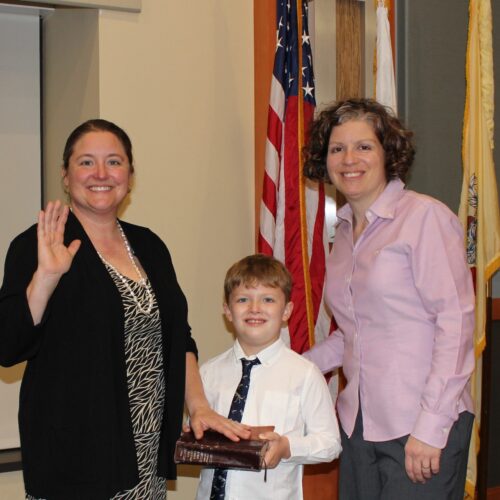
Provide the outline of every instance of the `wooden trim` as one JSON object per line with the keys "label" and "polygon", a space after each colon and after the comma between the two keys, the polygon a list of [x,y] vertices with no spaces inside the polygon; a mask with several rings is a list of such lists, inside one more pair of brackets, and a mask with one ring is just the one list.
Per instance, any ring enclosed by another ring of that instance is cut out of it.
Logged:
{"label": "wooden trim", "polygon": [[336,7],[336,42],[337,46],[336,63],[337,100],[353,97],[358,97],[362,96],[362,63],[361,30],[362,22],[361,15],[362,13],[360,3],[356,0],[337,0]]}
{"label": "wooden trim", "polygon": [[306,465],[304,468],[303,487],[305,500],[338,500],[338,494],[339,460],[334,460],[333,462],[310,465]]}
{"label": "wooden trim", "polygon": [[265,149],[267,133],[267,121],[271,79],[273,70],[276,41],[276,4],[267,0],[254,0],[254,86],[255,144],[254,148],[255,156],[255,249],[258,249],[258,241],[261,199],[265,166]]}
{"label": "wooden trim", "polygon": [[491,297],[487,297],[486,304],[485,343],[485,347],[482,353],[481,374],[481,403],[480,414],[479,439],[480,446],[477,458],[477,465],[476,492],[478,499],[483,499],[487,497],[488,481],[488,468],[490,424],[491,390],[492,385],[491,378],[491,365],[492,361],[491,338],[492,323],[491,318],[492,301]]}
{"label": "wooden trim", "polygon": [[22,470],[22,463],[21,452],[19,448],[13,449],[0,450],[0,473],[13,471]]}
{"label": "wooden trim", "polygon": [[488,487],[487,494],[487,500],[500,500],[500,486],[495,486],[497,487],[489,488]]}
{"label": "wooden trim", "polygon": [[493,298],[492,301],[492,319],[493,321],[498,320],[500,320],[500,298]]}

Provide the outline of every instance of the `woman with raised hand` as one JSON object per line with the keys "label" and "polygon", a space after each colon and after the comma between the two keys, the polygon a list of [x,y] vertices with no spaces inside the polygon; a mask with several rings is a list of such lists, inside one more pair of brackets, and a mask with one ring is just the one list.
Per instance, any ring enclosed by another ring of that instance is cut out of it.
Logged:
{"label": "woman with raised hand", "polygon": [[84,122],[71,133],[64,148],[62,176],[70,201],[70,208],[58,201],[49,203],[39,214],[38,223],[14,239],[7,254],[3,286],[0,292],[0,364],[8,366],[27,360],[20,396],[19,420],[24,477],[27,498],[51,500],[84,499],[165,499],[167,479],[175,478],[173,451],[181,426],[184,399],[190,414],[191,426],[198,437],[210,426],[234,439],[249,433],[245,428],[214,413],[209,407],[202,389],[196,359],[196,347],[188,325],[186,300],[178,284],[170,256],[165,244],[149,229],[118,220],[118,210],[130,189],[134,170],[131,141],[120,127],[106,120],[97,119]]}

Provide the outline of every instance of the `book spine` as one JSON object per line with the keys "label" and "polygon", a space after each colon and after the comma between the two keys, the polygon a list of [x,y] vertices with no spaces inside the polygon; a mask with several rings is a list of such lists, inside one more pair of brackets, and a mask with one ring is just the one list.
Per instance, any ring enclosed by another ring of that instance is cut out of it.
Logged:
{"label": "book spine", "polygon": [[206,464],[211,464],[214,460],[214,455],[209,451],[194,449],[180,448],[179,451],[178,457],[181,462],[196,463],[201,465]]}
{"label": "book spine", "polygon": [[176,463],[186,463],[218,467],[239,468],[257,470],[261,468],[264,454],[264,450],[244,450],[228,449],[204,447],[178,446],[176,450],[175,459]]}

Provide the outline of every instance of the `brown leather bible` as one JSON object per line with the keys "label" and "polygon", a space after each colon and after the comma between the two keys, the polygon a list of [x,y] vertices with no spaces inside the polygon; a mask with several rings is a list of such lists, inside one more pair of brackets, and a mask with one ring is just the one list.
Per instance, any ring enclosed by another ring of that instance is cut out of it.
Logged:
{"label": "brown leather bible", "polygon": [[260,470],[266,468],[264,457],[270,442],[257,438],[260,433],[274,430],[274,426],[263,426],[261,427],[252,427],[252,434],[249,439],[235,442],[215,431],[205,431],[202,439],[196,440],[192,432],[183,432],[176,443],[174,459],[176,463],[183,464],[201,465],[209,467],[250,470]]}

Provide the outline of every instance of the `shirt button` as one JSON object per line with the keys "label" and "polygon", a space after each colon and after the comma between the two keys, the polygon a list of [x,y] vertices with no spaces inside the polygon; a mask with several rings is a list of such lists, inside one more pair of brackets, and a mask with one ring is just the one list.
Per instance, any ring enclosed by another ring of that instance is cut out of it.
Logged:
{"label": "shirt button", "polygon": [[443,433],[447,433],[449,430],[449,428],[445,428],[447,427],[443,428],[442,429]]}

